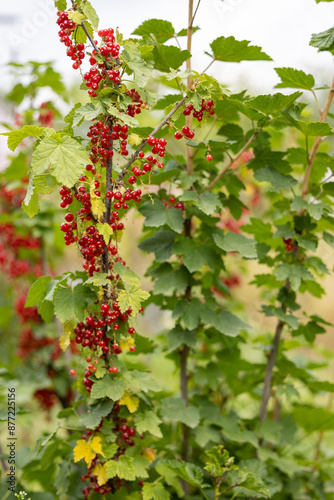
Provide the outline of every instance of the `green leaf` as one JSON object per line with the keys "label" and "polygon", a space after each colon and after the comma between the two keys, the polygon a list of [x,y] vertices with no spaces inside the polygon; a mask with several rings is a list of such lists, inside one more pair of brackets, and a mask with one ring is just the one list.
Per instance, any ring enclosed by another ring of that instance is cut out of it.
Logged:
{"label": "green leaf", "polygon": [[140,280],[139,276],[129,269],[128,269],[122,264],[118,262],[117,261],[113,267],[113,271],[121,277],[122,281],[126,284],[130,286],[134,285],[137,287],[141,286],[140,285],[141,280]]}
{"label": "green leaf", "polygon": [[76,183],[78,178],[86,172],[85,166],[90,162],[87,153],[83,147],[75,140],[68,136],[60,136],[56,133],[54,136],[43,139],[33,153],[31,166],[36,175],[43,174],[51,165],[51,172],[58,182],[70,188]]}
{"label": "green leaf", "polygon": [[180,293],[184,292],[189,283],[189,273],[184,266],[174,270],[174,269],[169,263],[165,263],[156,270],[154,275],[156,279],[154,285],[154,294],[163,294],[167,296],[171,296],[175,291]]}
{"label": "green leaf", "polygon": [[274,188],[275,191],[278,191],[282,189],[286,189],[286,190],[290,189],[297,184],[298,181],[290,175],[284,175],[279,172],[273,167],[269,165],[265,167],[258,170],[254,173],[254,177],[260,182],[270,182]]}
{"label": "green leaf", "polygon": [[333,248],[334,248],[334,235],[326,231],[324,231],[323,236],[324,241]]}
{"label": "green leaf", "polygon": [[170,500],[170,495],[161,482],[155,483],[157,484],[151,483],[146,483],[146,481],[143,485],[142,492],[142,496],[143,500]]}
{"label": "green leaf", "polygon": [[299,89],[312,90],[315,84],[314,78],[311,74],[307,74],[303,71],[294,69],[292,68],[286,67],[284,68],[275,68],[276,72],[281,79],[281,83],[277,84],[274,88],[295,88]]}
{"label": "green leaf", "polygon": [[208,308],[202,308],[200,313],[203,323],[212,324],[216,330],[225,335],[233,337],[239,335],[241,331],[248,330],[250,327],[236,316],[228,311],[222,311],[218,315]]}
{"label": "green leaf", "polygon": [[181,322],[184,327],[190,330],[194,329],[199,325],[200,321],[200,316],[201,304],[198,299],[194,299],[190,301],[179,301],[174,308],[172,315],[173,318],[177,319],[181,318]]}
{"label": "green leaf", "polygon": [[148,470],[150,463],[144,456],[135,456],[133,462],[133,463],[135,474],[137,478],[147,478],[149,477]]}
{"label": "green leaf", "polygon": [[80,4],[80,8],[83,13],[91,23],[94,29],[94,30],[98,30],[99,20],[99,18],[94,8],[88,0],[87,0],[83,2],[81,0]]}
{"label": "green leaf", "polygon": [[33,125],[24,125],[21,129],[8,132],[2,133],[0,135],[8,136],[7,145],[8,143],[8,148],[13,152],[23,140],[28,137],[31,136],[38,138],[43,134],[45,128],[38,127]]}
{"label": "green leaf", "polygon": [[244,235],[232,232],[228,232],[227,234],[223,236],[218,233],[213,233],[213,238],[218,247],[227,252],[235,251],[239,253],[244,257],[252,259],[257,257],[256,247],[256,243],[255,241],[245,237]]}
{"label": "green leaf", "polygon": [[221,266],[221,259],[216,253],[213,248],[207,245],[197,245],[193,239],[187,238],[176,243],[174,247],[174,252],[178,255],[182,255],[184,260],[184,264],[191,273],[196,271],[201,270],[204,265],[209,265],[214,271],[216,267]]}
{"label": "green leaf", "polygon": [[186,406],[184,401],[180,398],[175,398],[172,397],[161,400],[161,415],[168,420],[176,422],[181,422],[189,427],[194,428],[199,424],[200,418],[199,409],[193,406]]}
{"label": "green leaf", "polygon": [[130,457],[122,455],[116,460],[111,460],[106,463],[106,471],[108,479],[115,477],[129,481],[134,481],[136,477],[134,468],[133,463],[133,457]]}
{"label": "green leaf", "polygon": [[155,109],[159,110],[163,110],[172,104],[174,104],[182,99],[182,94],[181,96],[178,92],[177,94],[169,94],[158,100],[156,104],[155,105]]}
{"label": "green leaf", "polygon": [[165,262],[171,256],[175,240],[175,233],[167,230],[158,230],[152,237],[148,238],[143,241],[138,245],[140,249],[146,252],[150,252],[154,253],[157,261],[160,262]]}
{"label": "green leaf", "polygon": [[176,168],[171,169],[163,171],[164,172],[153,173],[151,176],[150,180],[150,184],[155,185],[159,185],[166,181],[171,179],[176,176],[180,173],[180,169]]}
{"label": "green leaf", "polygon": [[312,34],[310,45],[316,48],[318,48],[318,51],[333,51],[334,49],[334,26],[325,31],[316,34]]}
{"label": "green leaf", "polygon": [[63,498],[67,496],[68,489],[70,484],[69,477],[71,473],[71,468],[72,464],[68,461],[65,460],[59,464],[59,471],[54,481],[54,487],[56,488],[57,492],[58,498]]}
{"label": "green leaf", "polygon": [[72,119],[72,126],[79,126],[84,120],[89,121],[93,120],[95,118],[103,112],[103,107],[99,101],[95,100],[94,102],[89,102],[84,105],[77,107],[77,104],[70,113],[65,117],[65,121],[69,123]]}
{"label": "green leaf", "polygon": [[122,58],[127,65],[133,72],[134,77],[134,81],[139,87],[144,88],[147,84],[152,74],[153,68],[153,61],[145,61],[142,56],[137,43],[130,41],[123,44],[124,49],[122,52]]}
{"label": "green leaf", "polygon": [[46,323],[50,323],[52,321],[54,313],[54,308],[53,303],[47,300],[45,300],[39,305],[38,310],[38,312],[42,318]]}
{"label": "green leaf", "polygon": [[310,280],[314,280],[313,275],[308,271],[304,265],[300,264],[294,264],[282,263],[276,271],[276,278],[280,281],[287,279],[289,279],[291,286],[292,290],[297,291],[300,287],[302,279]]}
{"label": "green leaf", "polygon": [[136,420],[136,428],[138,433],[141,434],[148,432],[154,436],[162,439],[162,433],[159,426],[162,422],[160,418],[151,410],[143,413],[138,413]]}
{"label": "green leaf", "polygon": [[160,227],[166,224],[173,230],[178,233],[182,233],[184,220],[181,209],[171,208],[166,208],[162,202],[158,199],[154,199],[154,204],[150,201],[146,202],[139,210],[146,218],[144,225],[148,227]]}
{"label": "green leaf", "polygon": [[107,278],[108,274],[106,273],[100,273],[94,272],[92,276],[86,280],[85,284],[93,284],[93,285],[98,287],[102,286],[107,285],[111,282]]}
{"label": "green leaf", "polygon": [[58,10],[63,11],[65,11],[67,7],[67,0],[55,0],[55,6]]}
{"label": "green leaf", "polygon": [[80,283],[75,286],[73,290],[65,286],[61,286],[56,290],[54,302],[55,308],[55,313],[58,319],[63,323],[67,322],[73,318],[77,318],[79,321],[83,321],[85,316],[85,311],[88,305],[93,303],[97,299],[95,292],[88,287]]}
{"label": "green leaf", "polygon": [[262,305],[262,310],[265,312],[266,316],[276,316],[278,319],[287,324],[294,330],[297,330],[299,326],[298,318],[290,314],[288,314],[284,313],[283,309],[279,307],[274,307],[273,305],[269,306]]}
{"label": "green leaf", "polygon": [[[189,29],[185,28],[181,30],[177,33],[177,36],[187,36],[188,32],[188,30]],[[199,27],[192,27],[192,33],[194,33],[200,29]]]}
{"label": "green leaf", "polygon": [[296,92],[290,95],[285,95],[278,93],[271,95],[260,95],[254,98],[247,102],[248,105],[265,114],[266,115],[270,115],[274,114],[291,105],[296,99],[302,95],[302,92]]}
{"label": "green leaf", "polygon": [[137,370],[133,370],[125,372],[124,376],[128,383],[128,388],[130,392],[137,393],[138,391],[142,391],[146,393],[151,390],[156,392],[161,390],[160,386],[150,373]]}
{"label": "green leaf", "polygon": [[127,384],[125,380],[119,378],[115,378],[115,377],[108,374],[104,377],[93,384],[91,393],[91,397],[95,399],[99,399],[107,397],[115,401],[119,400],[123,396],[124,392],[127,387]]}
{"label": "green leaf", "polygon": [[89,407],[85,414],[81,416],[81,420],[85,428],[94,429],[100,424],[102,417],[109,415],[114,405],[113,401],[102,401],[94,405]]}
{"label": "green leaf", "polygon": [[139,311],[141,307],[141,303],[147,299],[151,295],[147,292],[142,290],[136,285],[132,285],[128,290],[121,290],[118,296],[118,301],[120,308],[121,312],[125,312],[131,307],[132,311],[130,316],[135,316]]}
{"label": "green leaf", "polygon": [[204,487],[203,480],[204,478],[202,469],[194,464],[181,461],[182,460],[164,460],[159,462],[159,464],[163,465],[169,468],[176,474],[181,478],[188,482],[190,484],[197,487]]}
{"label": "green leaf", "polygon": [[171,469],[160,463],[159,463],[155,465],[155,468],[158,474],[163,477],[164,480],[167,484],[175,489],[179,497],[182,498],[184,497],[184,493],[178,477]]}
{"label": "green leaf", "polygon": [[29,183],[26,195],[23,201],[21,206],[23,210],[27,213],[30,218],[34,217],[39,211],[40,207],[39,206],[38,194],[50,194],[53,188],[48,185],[46,175],[39,175],[35,176],[31,173]]}
{"label": "green leaf", "polygon": [[237,471],[233,471],[231,474],[232,477],[230,479],[234,482],[239,485],[236,489],[236,493],[239,497],[239,493],[244,492],[245,497],[251,494],[251,492],[255,492],[261,495],[261,497],[271,498],[271,494],[265,485],[262,479],[246,468],[241,468]]}
{"label": "green leaf", "polygon": [[197,207],[207,215],[210,215],[216,211],[216,207],[222,208],[221,203],[219,197],[217,193],[204,192],[200,197],[195,191],[187,191],[179,198],[181,202],[182,201],[194,201]]}
{"label": "green leaf", "polygon": [[145,36],[150,36],[152,33],[156,39],[159,43],[163,43],[170,39],[174,37],[175,31],[173,25],[168,21],[157,19],[149,19],[151,20],[144,21],[139,27],[134,30],[132,34],[144,37]]}
{"label": "green leaf", "polygon": [[334,413],[327,411],[323,408],[319,408],[306,405],[296,405],[292,412],[292,416],[298,424],[302,426],[308,433],[322,431],[330,431],[334,430]]}
{"label": "green leaf", "polygon": [[330,136],[334,135],[334,132],[329,123],[312,122],[308,122],[298,121],[298,128],[307,136]]}
{"label": "green leaf", "polygon": [[154,46],[153,54],[155,61],[155,68],[163,72],[168,72],[172,69],[177,70],[185,61],[191,57],[191,54],[186,50],[181,50],[174,46],[160,45],[155,47]]}
{"label": "green leaf", "polygon": [[32,307],[38,305],[44,298],[46,294],[47,290],[47,286],[51,281],[51,277],[49,276],[43,276],[36,280],[30,288],[28,293],[27,298],[25,305],[25,307]]}
{"label": "green leaf", "polygon": [[237,41],[233,36],[227,37],[221,36],[213,41],[210,45],[213,52],[213,57],[217,60],[229,62],[238,62],[246,60],[273,60],[268,55],[263,52],[260,47],[256,46],[249,45],[250,41],[242,40],[244,41]]}
{"label": "green leaf", "polygon": [[178,325],[175,328],[167,332],[165,335],[169,342],[168,345],[168,352],[174,351],[178,349],[183,345],[187,345],[191,348],[194,348],[196,344],[196,335],[194,330],[185,330]]}

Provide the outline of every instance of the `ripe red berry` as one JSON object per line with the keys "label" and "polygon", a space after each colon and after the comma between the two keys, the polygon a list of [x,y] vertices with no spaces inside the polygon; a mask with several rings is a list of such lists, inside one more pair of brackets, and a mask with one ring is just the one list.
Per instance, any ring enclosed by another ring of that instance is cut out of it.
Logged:
{"label": "ripe red berry", "polygon": [[76,374],[76,371],[73,369],[71,369],[69,373],[72,377],[73,376]]}
{"label": "ripe red berry", "polygon": [[208,162],[209,161],[212,161],[213,160],[213,156],[210,154],[208,154],[206,158]]}
{"label": "ripe red berry", "polygon": [[183,135],[180,131],[176,131],[174,135],[177,140],[181,139],[183,136]]}

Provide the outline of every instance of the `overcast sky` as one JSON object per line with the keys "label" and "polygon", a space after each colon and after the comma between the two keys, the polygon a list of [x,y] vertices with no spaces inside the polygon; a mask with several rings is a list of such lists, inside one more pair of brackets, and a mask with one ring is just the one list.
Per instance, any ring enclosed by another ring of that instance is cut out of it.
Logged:
{"label": "overcast sky", "polygon": [[[194,36],[193,67],[200,71],[207,65],[208,59],[204,54],[212,40],[221,35],[227,36],[232,35],[238,40],[246,39],[257,45],[273,58],[274,62],[215,63],[209,71],[232,90],[239,90],[248,86],[255,93],[267,93],[279,81],[273,67],[291,66],[314,74],[317,83],[330,83],[333,70],[332,55],[324,53],[317,53],[316,49],[309,47],[309,41],[312,34],[326,29],[333,25],[334,13],[334,3],[323,2],[318,4],[313,0],[202,0],[198,12],[196,22],[202,28]],[[0,23],[2,46],[0,61],[2,76],[6,73],[4,66],[10,59],[23,63],[29,60],[55,60],[57,69],[64,75],[67,82],[73,81],[73,74],[70,59],[65,56],[65,48],[58,40],[55,9],[52,0],[24,0],[6,1],[2,0],[0,8]],[[158,18],[170,20],[177,31],[187,26],[187,0],[117,0],[91,0],[101,18],[100,27],[119,27],[120,32],[127,36],[143,21],[150,18]],[[8,87],[10,80],[5,76],[2,87]],[[180,40],[185,46],[185,39]]]}

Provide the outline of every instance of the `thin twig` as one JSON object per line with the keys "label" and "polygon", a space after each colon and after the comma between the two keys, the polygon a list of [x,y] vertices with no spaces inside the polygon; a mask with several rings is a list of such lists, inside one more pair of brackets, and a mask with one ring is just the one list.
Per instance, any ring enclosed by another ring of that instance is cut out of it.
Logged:
{"label": "thin twig", "polygon": [[196,16],[199,6],[201,2],[201,0],[198,0],[197,7],[196,5],[195,11],[192,17],[190,25],[191,29],[193,26],[194,20]]}
{"label": "thin twig", "polygon": [[255,139],[259,133],[260,131],[261,130],[256,130],[252,135],[250,138],[246,143],[239,151],[235,156],[231,158],[230,162],[228,164],[216,177],[209,185],[205,190],[206,191],[207,191],[211,190],[214,186],[225,174],[231,167],[233,163],[239,159],[242,154],[246,151]]}
{"label": "thin twig", "polygon": [[201,75],[206,73],[207,71],[215,61],[215,59],[212,59],[211,61],[206,68],[202,71]]}
{"label": "thin twig", "polygon": [[[116,181],[116,184],[120,182],[124,177],[128,171],[128,170],[132,164],[136,159],[141,150],[147,145],[148,139],[142,140],[142,142],[120,173]],[[179,102],[178,102],[170,112],[151,133],[150,136],[154,136],[163,126],[167,124],[169,120],[174,114],[184,103],[188,96],[186,96]]]}
{"label": "thin twig", "polygon": [[[316,137],[309,157],[302,186],[302,192],[301,196],[304,200],[306,197],[308,192],[308,188],[310,177],[314,162],[319,146],[322,141],[322,137]],[[333,99],[334,93],[334,77],[332,83],[332,84],[329,92],[327,98],[324,109],[321,113],[320,123],[325,122]]]}
{"label": "thin twig", "polygon": [[267,415],[267,409],[268,403],[271,393],[271,386],[273,371],[275,364],[278,352],[282,331],[283,331],[284,323],[283,321],[279,320],[276,327],[275,335],[272,349],[269,355],[265,373],[264,384],[261,402],[260,413],[260,422],[262,422],[266,419]]}
{"label": "thin twig", "polygon": [[322,112],[319,104],[319,102],[317,96],[314,90],[312,89],[311,91],[314,97],[317,107],[318,110],[321,117]]}
{"label": "thin twig", "polygon": [[231,486],[230,486],[221,492],[221,494],[223,494],[228,491],[234,488],[239,486],[239,483],[237,483],[235,484]]}

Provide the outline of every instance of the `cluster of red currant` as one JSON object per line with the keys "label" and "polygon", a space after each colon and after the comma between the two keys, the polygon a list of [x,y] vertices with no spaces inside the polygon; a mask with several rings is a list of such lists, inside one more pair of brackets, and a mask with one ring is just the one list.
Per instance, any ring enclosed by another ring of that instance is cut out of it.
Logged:
{"label": "cluster of red currant", "polygon": [[42,264],[40,259],[32,259],[24,258],[27,250],[32,250],[37,251],[40,247],[40,243],[38,239],[29,234],[26,235],[18,234],[15,226],[9,223],[0,224],[0,270],[10,277],[13,280],[23,275],[34,274],[39,278],[42,274]]}
{"label": "cluster of red currant", "polygon": [[[176,131],[174,135],[174,137],[178,140],[182,139],[184,137],[187,139],[193,139],[195,134],[192,130],[191,131],[187,125],[183,126],[181,131]],[[206,158],[208,161],[212,161],[213,160],[213,156],[208,152]]]}
{"label": "cluster of red currant", "polygon": [[65,44],[66,48],[68,46],[67,55],[74,61],[72,65],[74,69],[78,69],[81,64],[83,59],[85,58],[84,45],[83,43],[79,43],[75,46],[70,38],[76,26],[74,22],[69,17],[68,12],[57,11],[57,17],[58,15],[57,23],[59,26],[60,30],[58,33],[61,42]]}
{"label": "cluster of red currant", "polygon": [[[100,119],[96,123],[91,125],[89,131],[86,136],[90,138],[90,160],[94,165],[99,162],[100,162],[101,167],[105,167],[107,159],[111,158],[113,155],[113,150],[109,148],[111,145],[110,141],[113,140],[119,139],[119,133],[110,133],[109,126],[104,124]],[[121,132],[122,140],[128,137],[126,133],[128,128],[125,124],[123,127],[119,126],[120,130],[121,128],[125,129]],[[94,169],[91,165],[87,165],[87,171],[93,171]]]}
{"label": "cluster of red currant", "polygon": [[199,122],[202,121],[205,111],[207,114],[207,116],[213,116],[214,114],[213,104],[214,104],[213,100],[209,100],[206,102],[203,98],[201,104],[201,109],[198,111],[193,109],[195,108],[190,104],[188,104],[185,108],[183,112],[184,115],[187,116],[191,115],[192,112],[195,119],[196,118]]}
{"label": "cluster of red currant", "polygon": [[[120,408],[119,404],[115,404],[112,411],[112,417],[114,425],[112,430],[116,435],[116,442],[119,448],[115,456],[116,459],[125,453],[127,446],[134,446],[136,437],[136,429],[127,424],[127,419],[119,417]],[[94,470],[98,464],[104,465],[97,457],[95,457],[88,468],[88,473],[80,477],[82,482],[90,481],[90,484],[83,489],[83,495],[87,500],[92,490],[101,494],[110,493],[112,488],[106,483],[101,486],[98,485],[97,478],[94,473]],[[89,430],[80,437],[84,440],[88,439],[94,434],[99,433],[105,419],[102,419],[97,428],[93,431]],[[122,486],[122,482],[117,476],[115,479],[115,489],[120,489]],[[140,435],[138,439],[143,439],[144,435]]]}
{"label": "cluster of red currant", "polygon": [[283,242],[285,243],[285,249],[288,253],[289,252],[293,251],[294,247],[293,240],[290,238],[287,239],[283,238]]}
{"label": "cluster of red currant", "polygon": [[51,109],[49,103],[45,102],[43,102],[40,107],[40,111],[38,116],[38,120],[41,124],[42,126],[47,127],[53,127],[53,125],[55,114],[55,110]]}
{"label": "cluster of red currant", "polygon": [[134,117],[136,113],[137,114],[140,114],[141,112],[142,107],[145,107],[145,105],[139,94],[135,89],[130,89],[132,90],[126,90],[126,95],[130,97],[136,104],[132,104],[128,105],[127,114],[130,116]]}
{"label": "cluster of red currant", "polygon": [[167,201],[163,199],[163,203],[166,208],[170,208],[173,207],[179,209],[183,211],[185,210],[185,206],[184,203],[180,202],[177,202],[175,196],[170,196],[168,199],[168,203]]}
{"label": "cluster of red currant", "polygon": [[51,338],[41,337],[43,338],[37,338],[34,333],[30,326],[28,324],[23,330],[19,338],[18,345],[17,356],[23,359],[26,359],[30,358],[32,353],[37,351],[43,348],[48,346],[52,346],[53,350],[50,358],[54,361],[58,358],[61,353],[61,351],[58,340]]}

